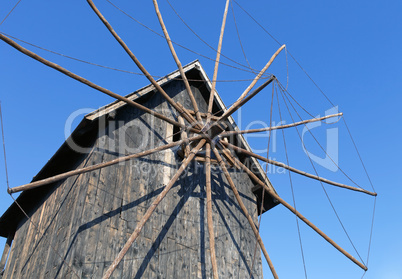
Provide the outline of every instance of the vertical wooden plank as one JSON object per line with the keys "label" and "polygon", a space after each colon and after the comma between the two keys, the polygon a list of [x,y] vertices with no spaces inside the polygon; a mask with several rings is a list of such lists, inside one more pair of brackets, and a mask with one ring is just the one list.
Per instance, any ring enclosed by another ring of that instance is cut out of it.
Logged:
{"label": "vertical wooden plank", "polygon": [[[36,263],[32,262],[31,265],[42,264],[39,266],[43,266],[45,261],[46,261],[47,257],[50,252],[49,239],[49,234],[48,234],[51,229],[51,223],[55,216],[56,209],[55,208],[55,201],[62,191],[60,188],[59,184],[54,184],[56,185],[52,187],[57,187],[57,189],[49,195],[47,197],[45,203],[42,204],[43,210],[43,217],[39,231],[39,237],[37,241],[38,250],[38,254],[42,256],[37,259]],[[43,267],[41,270],[35,270],[35,272],[41,272],[45,270]]]}
{"label": "vertical wooden plank", "polygon": [[[115,240],[111,239],[109,233],[111,224],[115,228],[119,228],[119,223],[123,222],[120,217],[121,212],[123,191],[126,177],[124,164],[117,164],[104,169],[99,173],[100,177],[97,190],[95,209],[93,217],[96,221],[89,234],[88,243],[93,245],[94,249],[87,251],[87,262],[93,261],[91,274],[89,273],[92,278],[102,277],[107,255],[106,251],[109,243]],[[125,152],[120,147],[120,131],[125,127],[120,127],[121,118],[118,113],[114,122],[109,122],[109,134],[105,141],[108,148],[104,155],[103,161],[107,161],[115,159],[120,154]]]}
{"label": "vertical wooden plank", "polygon": [[[76,277],[75,271],[73,266],[67,260],[68,253],[70,248],[70,237],[71,233],[72,221],[77,217],[75,210],[74,210],[79,199],[76,198],[77,194],[81,192],[81,187],[86,187],[82,185],[84,176],[81,175],[66,181],[65,185],[67,193],[66,194],[66,200],[61,206],[60,211],[58,215],[57,222],[57,230],[55,233],[57,236],[56,242],[54,246],[55,252],[52,248],[54,255],[53,263],[51,264],[52,268],[50,269],[48,274],[49,278],[66,277],[62,272],[64,266],[66,271]],[[79,166],[83,167],[86,160]]]}
{"label": "vertical wooden plank", "polygon": [[[89,223],[89,226],[87,230],[86,246],[84,251],[85,257],[85,262],[84,267],[82,273],[82,278],[93,278],[96,271],[96,260],[97,254],[102,254],[101,250],[97,253],[99,249],[103,249],[102,248],[103,241],[99,241],[99,235],[102,235],[101,230],[102,224],[105,218],[103,214],[103,206],[105,198],[105,194],[107,187],[111,184],[107,183],[108,181],[109,171],[113,171],[115,168],[110,167],[106,169],[101,169],[98,182],[96,186],[96,192],[94,200],[94,204],[88,204],[89,206],[92,205],[91,220]],[[111,158],[105,154],[103,162]]]}
{"label": "vertical wooden plank", "polygon": [[16,245],[17,243],[21,243],[20,239],[18,236],[18,235],[20,232],[17,227],[17,229],[15,233],[12,247],[11,245],[11,250],[7,261],[4,273],[2,279],[11,278],[12,278],[12,272],[14,268],[16,262],[15,258],[16,260],[18,253],[21,248],[21,247]]}
{"label": "vertical wooden plank", "polygon": [[[110,193],[109,184],[113,190],[114,183],[110,182],[115,179],[115,171],[116,165],[105,168],[100,169],[99,172],[95,172],[93,177],[88,184],[88,187],[83,214],[85,220],[82,225],[85,229],[81,232],[80,240],[84,241],[84,247],[81,247],[79,258],[82,262],[81,272],[81,278],[92,278],[96,268],[95,259],[97,255],[98,244],[103,246],[104,242],[99,242],[99,236],[102,235],[101,229],[105,219],[104,210],[104,203],[106,196],[112,194]],[[115,126],[109,124],[106,134],[100,137],[97,142],[98,149],[101,154],[100,162],[105,162],[113,159],[116,157],[115,152],[116,151],[113,136]]]}
{"label": "vertical wooden plank", "polygon": [[19,235],[24,233],[26,231],[23,229],[27,227],[25,226],[20,226],[22,227],[17,227],[17,230],[15,236],[13,245],[11,249],[10,255],[6,265],[6,269],[2,279],[7,278],[13,278],[13,276],[17,263],[18,265],[18,261],[20,258],[20,254],[22,253],[23,245],[23,239]]}
{"label": "vertical wooden plank", "polygon": [[61,205],[63,202],[63,194],[65,191],[66,184],[70,184],[71,179],[67,179],[66,181],[59,183],[53,187],[57,187],[57,190],[52,194],[52,198],[49,203],[46,203],[46,207],[44,213],[46,217],[40,229],[42,236],[39,243],[38,242],[40,252],[38,251],[42,256],[38,258],[37,262],[31,264],[43,266],[41,269],[37,269],[33,272],[45,274],[43,275],[47,276],[51,270],[51,265],[55,257],[59,257],[55,253],[56,248],[52,248],[55,242],[57,227],[57,222],[58,214],[61,209]]}
{"label": "vertical wooden plank", "polygon": [[[98,232],[98,237],[96,245],[95,260],[94,258],[95,263],[92,278],[98,278],[102,277],[105,266],[105,262],[107,258],[107,248],[108,242],[114,241],[109,236],[110,227],[113,220],[120,219],[120,213],[122,202],[119,193],[119,188],[124,187],[118,182],[118,178],[125,175],[120,169],[125,166],[117,165],[115,167],[107,170],[107,174],[104,175],[105,180],[103,183],[103,190],[105,197],[103,201],[103,205],[102,209],[103,214],[100,221],[99,227],[97,228]],[[123,222],[123,219],[118,221]],[[116,206],[116,199],[118,203]],[[116,227],[116,220],[115,222],[114,221]]]}
{"label": "vertical wooden plank", "polygon": [[51,230],[47,231],[46,233],[49,239],[48,245],[49,245],[47,261],[44,264],[46,274],[47,278],[54,278],[63,264],[64,251],[63,247],[68,245],[64,242],[69,238],[67,237],[69,223],[71,220],[71,208],[74,201],[71,194],[79,177],[70,177],[57,188],[61,190],[60,195],[56,200],[53,209],[54,218],[51,222]]}
{"label": "vertical wooden plank", "polygon": [[[92,172],[85,174],[82,179],[83,182],[81,190],[79,194],[79,202],[77,205],[76,210],[77,222],[73,224],[72,232],[70,237],[69,244],[70,249],[68,257],[67,256],[69,262],[80,276],[82,275],[85,264],[85,248],[87,244],[86,239],[87,241],[88,231],[92,225],[90,223],[92,220],[91,214],[92,210],[92,203],[89,203],[92,199],[94,188],[98,183],[101,170],[97,170]],[[94,164],[102,162],[103,156],[103,151],[98,150],[93,152],[90,162]],[[96,145],[98,147],[102,146],[102,142],[106,139],[102,137],[97,140]]]}
{"label": "vertical wooden plank", "polygon": [[[242,229],[239,223],[240,222],[241,214],[233,193],[230,189],[224,176],[218,168],[218,172],[217,176],[218,186],[217,194],[221,196],[222,200],[217,202],[220,212],[220,223],[222,224],[220,237],[218,239],[219,243],[219,247],[229,247],[220,251],[220,256],[216,256],[219,260],[219,266],[226,266],[228,267],[221,270],[220,268],[219,272],[220,277],[227,277],[232,273],[238,275],[242,272],[238,265],[233,266],[231,263],[241,262],[242,258],[240,247],[241,246],[240,239],[240,230]],[[237,179],[234,180],[238,183]]]}
{"label": "vertical wooden plank", "polygon": [[[37,256],[42,250],[42,242],[46,236],[43,236],[42,233],[44,231],[43,227],[43,223],[45,218],[45,214],[46,210],[45,210],[49,203],[49,199],[46,199],[42,204],[41,206],[34,215],[38,214],[39,216],[38,220],[39,219],[37,223],[33,223],[37,226],[34,233],[34,237],[32,241],[32,248],[29,248],[31,254],[29,255],[30,259],[29,261],[27,260],[26,268],[22,272],[21,276],[25,276],[25,274],[31,274],[35,272],[36,270],[36,262],[38,261]],[[33,222],[35,222],[34,219]]]}
{"label": "vertical wooden plank", "polygon": [[[115,239],[113,247],[113,261],[121,249],[122,249],[128,238],[126,232],[126,227],[125,222],[119,222],[118,225],[118,230],[117,228]],[[130,259],[125,258],[122,263],[118,265],[113,274],[112,278],[118,279],[123,278],[124,261],[127,260],[129,261]],[[132,246],[131,249],[133,249]],[[110,265],[109,263],[108,266]]]}
{"label": "vertical wooden plank", "polygon": [[[30,260],[36,261],[32,257],[31,251],[35,244],[33,240],[38,233],[39,229],[40,239],[40,243],[47,240],[46,232],[50,231],[53,224],[51,223],[54,219],[56,215],[54,208],[53,211],[45,210],[47,215],[46,224],[47,224],[46,229],[41,230],[41,227],[38,227],[38,220],[37,216],[38,210],[33,213],[27,213],[32,214],[31,219],[31,223],[28,219],[24,225],[29,224],[27,231],[24,232],[24,239],[22,244],[23,246],[23,250],[21,254],[18,267],[16,267],[14,275],[17,278],[24,276],[27,272],[26,268]],[[51,201],[53,201],[64,191],[59,187],[51,194],[52,198]],[[39,245],[38,249],[44,249],[41,251],[45,254],[48,253],[50,246],[44,246],[37,244]],[[44,207],[47,203],[42,204]],[[57,187],[56,185],[52,187]],[[31,264],[34,265],[34,263]]]}
{"label": "vertical wooden plank", "polygon": [[2,272],[5,267],[10,250],[11,246],[14,236],[13,232],[12,234],[11,232],[7,238],[3,251],[2,256],[0,262],[0,272]]}
{"label": "vertical wooden plank", "polygon": [[[71,198],[75,200],[74,206],[71,209],[72,215],[70,223],[66,240],[67,245],[64,250],[63,253],[66,262],[70,266],[63,265],[58,275],[62,278],[65,277],[71,277],[73,278],[81,274],[81,269],[76,266],[73,260],[73,256],[76,246],[77,237],[79,234],[82,222],[82,213],[85,202],[87,187],[89,183],[90,177],[94,175],[94,173],[90,172],[88,173],[84,173],[79,176]],[[99,160],[96,159],[100,157],[93,149],[87,156],[84,161],[82,167],[86,161],[86,165],[91,165],[97,163]]]}
{"label": "vertical wooden plank", "polygon": [[26,218],[25,217],[26,221],[20,228],[23,233],[23,237],[21,234],[20,237],[24,239],[20,239],[19,244],[21,247],[19,252],[17,255],[16,259],[14,259],[16,262],[14,268],[12,277],[17,278],[21,277],[21,272],[24,267],[25,266],[28,254],[29,248],[32,243],[33,242],[29,242],[33,237],[35,228],[33,228],[32,222],[31,222]]}
{"label": "vertical wooden plank", "polygon": [[[125,166],[118,166],[118,169],[115,170],[115,174],[117,175],[115,182],[115,189],[113,198],[112,202],[113,210],[116,214],[110,216],[113,235],[108,239],[103,239],[103,241],[110,242],[113,250],[110,251],[109,255],[108,263],[104,266],[104,270],[108,268],[111,263],[113,262],[114,258],[118,253],[123,245],[119,244],[123,242],[122,238],[126,239],[125,238],[127,227],[127,222],[121,218],[121,212],[123,201],[122,197],[124,188],[126,185],[126,179]],[[122,275],[124,268],[124,262],[122,262],[120,266],[116,271],[115,275]],[[101,277],[103,274],[103,270],[102,272]]]}
{"label": "vertical wooden plank", "polygon": [[41,243],[43,239],[42,231],[44,231],[42,228],[45,217],[46,207],[48,205],[49,201],[48,199],[45,199],[41,206],[37,211],[37,212],[41,212],[38,214],[40,215],[39,220],[37,224],[37,229],[38,227],[39,232],[36,230],[35,236],[33,241],[34,243],[33,249],[31,257],[32,259],[29,261],[27,269],[28,273],[33,273],[35,270],[35,268],[37,260],[37,255],[40,254],[41,248]]}
{"label": "vertical wooden plank", "polygon": [[[161,229],[160,233],[162,234],[163,238],[158,240],[162,243],[159,249],[159,260],[160,262],[159,267],[162,278],[175,278],[170,276],[174,276],[173,272],[174,266],[176,262],[177,251],[176,247],[175,234],[177,230],[177,219],[172,221],[172,215],[174,216],[176,213],[175,209],[178,202],[179,198],[177,194],[177,189],[173,188],[166,197],[166,201],[160,204],[160,210],[159,210]],[[166,166],[163,172],[162,183],[164,186],[173,174],[173,169]],[[171,159],[174,158],[174,154],[168,154],[164,153],[164,160],[168,163],[172,163]],[[170,153],[172,152],[168,151]]]}
{"label": "vertical wooden plank", "polygon": [[[131,202],[133,202],[137,196],[136,193],[137,181],[137,172],[133,166],[135,162],[131,161],[126,163],[124,167],[124,174],[126,178],[124,185],[118,185],[123,188],[122,205],[122,210],[120,213],[120,222],[124,223],[124,239],[126,242],[136,225],[136,217],[132,215],[133,211]],[[123,265],[124,276],[127,276],[127,278],[134,278],[135,270],[135,262],[137,261],[138,251],[138,247],[135,242],[132,247],[128,252],[124,260],[121,264]],[[114,259],[115,258],[111,258],[109,264],[108,262],[107,267],[111,264]]]}

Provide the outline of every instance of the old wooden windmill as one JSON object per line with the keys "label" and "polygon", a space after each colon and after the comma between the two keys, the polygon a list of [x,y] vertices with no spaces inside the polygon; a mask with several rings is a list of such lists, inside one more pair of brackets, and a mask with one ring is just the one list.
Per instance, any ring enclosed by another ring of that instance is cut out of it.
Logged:
{"label": "old wooden windmill", "polygon": [[9,188],[8,193],[23,192],[0,219],[0,235],[9,238],[2,259],[3,278],[111,278],[233,278],[262,277],[260,254],[254,252],[258,244],[274,278],[279,278],[258,231],[257,216],[278,204],[283,205],[353,262],[366,271],[366,266],[343,249],[287,202],[278,195],[258,162],[260,160],[325,183],[375,196],[374,192],[328,180],[253,153],[241,134],[285,129],[342,115],[336,114],[267,128],[241,131],[237,128],[231,115],[270,84],[277,84],[276,76],[265,77],[266,81],[254,90],[256,84],[285,46],[281,45],[232,106],[226,108],[216,90],[216,83],[227,14],[230,0],[226,2],[212,82],[207,76],[198,60],[183,67],[177,55],[159,10],[157,0],[153,2],[158,19],[178,70],[158,80],[149,73],[111,26],[92,1],[88,0],[90,6],[105,26],[152,84],[124,97],[89,81],[27,50],[6,35],[0,33],[0,39],[24,54],[76,80],[116,99],[115,102],[87,115],[71,135],[30,184]]}

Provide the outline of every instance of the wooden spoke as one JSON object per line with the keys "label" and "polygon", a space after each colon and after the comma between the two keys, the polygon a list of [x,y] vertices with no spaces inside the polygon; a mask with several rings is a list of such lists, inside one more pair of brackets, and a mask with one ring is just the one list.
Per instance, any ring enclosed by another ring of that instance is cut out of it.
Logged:
{"label": "wooden spoke", "polygon": [[282,45],[272,56],[265,66],[264,67],[254,79],[251,83],[242,94],[238,99],[236,102],[241,101],[249,92],[255,85],[260,78],[270,66],[274,60],[279,54],[286,46],[287,45]]}
{"label": "wooden spoke", "polygon": [[270,268],[273,275],[276,279],[279,277],[276,273],[275,269],[266,249],[252,218],[248,212],[234,184],[233,180],[232,180],[223,160],[219,153],[219,151],[215,148],[213,148],[213,151],[225,176],[236,198],[251,227],[260,246],[266,260]]}
{"label": "wooden spoke", "polygon": [[232,107],[228,109],[228,111],[223,115],[227,114],[235,112],[233,111],[232,111],[235,107],[237,111],[237,109],[242,105],[239,105],[241,102],[255,85],[260,78],[265,72],[267,70],[274,60],[278,55],[285,47],[285,45],[282,45],[274,54],[268,62],[260,72],[254,79],[251,83],[241,95],[238,99],[232,106]]}
{"label": "wooden spoke", "polygon": [[281,162],[278,162],[264,157],[234,145],[221,140],[220,143],[235,151],[240,152],[258,159],[273,165],[284,168],[298,174],[317,180],[321,181],[328,184],[347,189],[354,191],[361,192],[369,195],[376,196],[377,196],[377,193],[371,192],[361,188],[354,187],[336,182],[314,175],[308,173],[297,169],[287,165]]}
{"label": "wooden spoke", "polygon": [[202,121],[198,107],[197,103],[193,94],[191,88],[180,61],[176,53],[166,27],[163,21],[162,15],[161,15],[157,1],[158,0],[153,0],[154,5],[157,16],[167,42],[170,50],[179,70],[179,71],[184,83],[192,104],[198,121],[201,123]]}
{"label": "wooden spoke", "polygon": [[[255,90],[247,97],[242,100],[235,106],[233,106],[228,110],[212,124],[208,123],[204,126],[203,130],[205,129],[209,130],[213,127],[218,128],[222,131],[225,129],[221,126],[223,125],[225,120],[238,109],[252,98],[262,90],[273,81],[277,78],[275,76],[271,76],[271,78],[265,82]],[[231,161],[230,158],[229,161]]]}
{"label": "wooden spoke", "polygon": [[177,110],[179,114],[183,115],[184,118],[192,124],[192,119],[181,109],[177,105],[177,104],[162,88],[149,73],[132,52],[125,43],[118,35],[110,24],[97,8],[92,0],[86,0],[96,14],[113,36],[123,48],[130,57],[141,71],[155,87],[173,107]]}
{"label": "wooden spoke", "polygon": [[94,83],[82,77],[77,75],[58,65],[45,59],[23,47],[14,41],[2,34],[0,34],[0,39],[24,54],[64,74],[88,86],[101,92],[114,98],[124,102],[131,106],[132,106],[152,115],[169,123],[184,128],[180,123],[169,118],[146,107],[142,105],[127,98],[117,94]]}
{"label": "wooden spoke", "polygon": [[311,119],[297,122],[284,125],[277,126],[264,128],[235,131],[228,131],[224,132],[220,135],[221,137],[233,135],[242,134],[253,133],[269,131],[275,130],[288,128],[297,126],[308,123],[320,121],[330,118],[335,117],[341,116],[344,114],[342,113],[336,113],[338,114],[334,114],[318,118]]}
{"label": "wooden spoke", "polygon": [[235,168],[240,169],[238,165],[236,163],[232,155],[229,150],[225,149],[223,149],[222,152],[222,156],[225,157],[225,158],[230,166]]}
{"label": "wooden spoke", "polygon": [[204,145],[207,140],[203,139],[197,144],[197,146],[193,148],[189,155],[182,163],[182,164],[176,173],[165,187],[161,193],[156,198],[148,209],[143,217],[137,225],[134,231],[120,252],[111,265],[107,270],[102,279],[108,279],[121,261],[128,250],[134,242],[139,235],[143,227],[150,217],[158,205],[168,192],[175,183],[183,171],[185,170],[196,154]]}
{"label": "wooden spoke", "polygon": [[329,243],[348,258],[357,265],[366,271],[368,268],[357,260],[345,250],[341,247],[324,233],[293,207],[284,200],[274,191],[263,182],[251,171],[243,164],[236,158],[235,159],[242,169],[247,172],[252,179],[266,190],[268,193],[270,195],[280,203],[283,205],[293,213],[301,220],[305,223],[315,231]]}
{"label": "wooden spoke", "polygon": [[159,147],[138,153],[118,158],[110,161],[71,171],[57,175],[41,180],[31,183],[23,185],[8,189],[9,194],[27,190],[32,189],[62,180],[72,176],[77,175],[99,169],[106,167],[136,158],[138,158],[149,155],[156,152],[160,151],[191,141],[198,140],[202,138],[202,136],[195,136],[188,139],[170,143]]}
{"label": "wooden spoke", "polygon": [[269,79],[260,86],[255,90],[248,96],[247,97],[240,100],[241,101],[236,101],[236,103],[231,106],[219,119],[219,121],[223,121],[225,120],[242,106],[246,103],[257,94],[261,91],[268,85],[277,78],[275,76],[271,76],[271,78]]}
{"label": "wooden spoke", "polygon": [[[213,77],[208,105],[208,114],[209,116],[212,112],[213,107],[213,103],[215,92],[217,76],[219,64],[221,52],[223,38],[225,27],[228,10],[229,2],[229,0],[227,0],[226,3],[222,23],[219,40],[215,62]],[[210,120],[208,117],[207,122],[207,124]]]}
{"label": "wooden spoke", "polygon": [[210,143],[206,143],[206,162],[205,166],[206,174],[206,183],[207,205],[207,220],[209,236],[209,241],[211,260],[212,267],[213,273],[213,279],[219,279],[216,259],[215,244],[215,238],[213,226],[212,209],[212,204],[211,169],[211,148]]}

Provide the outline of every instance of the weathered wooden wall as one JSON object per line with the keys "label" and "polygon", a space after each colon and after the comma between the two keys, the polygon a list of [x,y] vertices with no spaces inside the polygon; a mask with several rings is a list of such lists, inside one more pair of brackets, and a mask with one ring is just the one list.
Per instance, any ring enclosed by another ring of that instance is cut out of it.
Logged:
{"label": "weathered wooden wall", "polygon": [[[18,226],[3,278],[100,278],[122,247],[154,198],[163,188],[177,168],[180,161],[174,151],[170,150],[70,178],[56,185],[56,189],[43,200],[34,211],[30,213],[33,224],[25,220]],[[112,278],[212,278],[209,250],[206,210],[205,175],[202,164],[194,163],[186,174],[181,177],[159,206],[115,272]],[[255,245],[255,238],[226,181],[219,169],[213,169],[212,186],[217,260],[221,278],[249,278]],[[172,134],[173,129],[171,125],[126,106],[118,110],[114,118],[96,140],[90,153],[82,155],[82,161],[77,163],[77,167],[105,162],[136,149],[144,150],[161,144],[166,137]],[[231,174],[249,211],[257,222],[255,198],[251,191],[252,185],[248,176],[231,170]],[[167,92],[186,107],[192,108],[181,82],[172,82],[165,86]],[[144,104],[170,116],[173,109],[156,93]],[[261,257],[258,249],[253,272],[255,278],[262,278]],[[197,89],[193,88],[201,110],[206,111],[206,103]]]}

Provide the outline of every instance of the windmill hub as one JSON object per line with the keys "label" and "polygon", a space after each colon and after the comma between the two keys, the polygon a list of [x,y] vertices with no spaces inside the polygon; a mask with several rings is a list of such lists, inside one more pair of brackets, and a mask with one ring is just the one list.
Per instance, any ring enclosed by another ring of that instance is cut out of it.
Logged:
{"label": "windmill hub", "polygon": [[224,131],[227,126],[225,123],[215,122],[211,123],[210,121],[209,123],[205,124],[200,133],[205,135],[206,139],[211,143],[217,142],[215,141],[219,139],[220,134]]}

